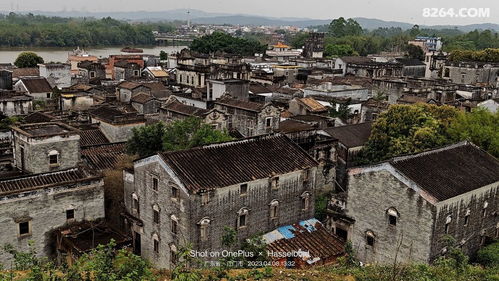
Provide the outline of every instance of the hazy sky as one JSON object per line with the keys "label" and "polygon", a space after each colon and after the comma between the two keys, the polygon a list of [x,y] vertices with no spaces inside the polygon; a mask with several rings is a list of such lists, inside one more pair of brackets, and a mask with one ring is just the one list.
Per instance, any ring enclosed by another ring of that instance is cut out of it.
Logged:
{"label": "hazy sky", "polygon": [[[499,23],[499,1],[495,0],[371,0],[364,1],[358,0],[230,0],[0,0],[0,10],[12,10],[17,11],[40,10],[49,11],[76,10],[93,12],[100,11],[137,11],[141,10],[156,11],[178,9],[197,9],[209,12],[248,14],[278,17],[303,17],[319,19],[329,19],[341,16],[348,17],[365,17],[425,24],[450,24],[454,25],[486,22]],[[423,17],[423,8],[452,8],[457,12],[461,8],[490,8],[490,17],[463,18],[441,17],[431,18]]]}

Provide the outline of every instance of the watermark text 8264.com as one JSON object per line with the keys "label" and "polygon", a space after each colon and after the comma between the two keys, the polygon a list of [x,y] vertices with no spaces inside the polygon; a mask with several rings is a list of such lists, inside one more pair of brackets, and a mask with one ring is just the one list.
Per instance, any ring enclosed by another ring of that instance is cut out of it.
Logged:
{"label": "watermark text 8264.com", "polygon": [[422,16],[429,18],[490,18],[490,8],[424,8],[422,11]]}

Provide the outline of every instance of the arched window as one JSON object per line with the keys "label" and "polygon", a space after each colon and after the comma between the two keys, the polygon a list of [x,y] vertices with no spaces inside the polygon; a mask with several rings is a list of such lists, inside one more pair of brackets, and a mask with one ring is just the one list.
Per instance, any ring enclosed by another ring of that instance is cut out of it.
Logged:
{"label": "arched window", "polygon": [[211,221],[209,218],[205,217],[206,218],[201,219],[198,223],[200,231],[200,237],[202,241],[203,241],[207,240],[208,236],[208,228]]}
{"label": "arched window", "polygon": [[132,210],[136,212],[137,213],[139,213],[139,199],[137,195],[138,194],[133,193],[132,196]]}
{"label": "arched window", "polygon": [[452,220],[452,216],[450,215],[449,214],[446,218],[445,223],[445,228],[444,230],[446,234],[447,234],[449,230],[449,226]]}
{"label": "arched window", "polygon": [[153,244],[153,250],[155,253],[159,253],[159,237],[155,232],[152,236]]}
{"label": "arched window", "polygon": [[309,192],[305,192],[301,195],[302,203],[302,210],[307,210],[309,209],[311,204],[310,203],[311,193]]}
{"label": "arched window", "polygon": [[160,210],[158,205],[156,204],[154,204],[152,208],[153,210],[153,222],[157,224],[161,223],[160,222]]}
{"label": "arched window", "polygon": [[245,208],[241,208],[237,213],[238,213],[237,227],[240,228],[246,227],[247,225],[248,219],[249,209]]}
{"label": "arched window", "polygon": [[170,244],[170,259],[172,264],[176,264],[177,262],[177,248],[174,244]]}
{"label": "arched window", "polygon": [[55,150],[51,150],[48,154],[49,158],[49,165],[54,166],[59,165],[59,152]]}
{"label": "arched window", "polygon": [[178,218],[174,215],[173,214],[170,216],[171,222],[171,231],[173,234],[177,234],[178,232]]}
{"label": "arched window", "polygon": [[366,236],[366,244],[369,246],[374,247],[375,241],[375,236],[373,232],[369,230],[365,232]]}
{"label": "arched window", "polygon": [[386,211],[388,218],[388,223],[391,225],[395,226],[397,225],[397,221],[399,217],[399,213],[393,206]]}
{"label": "arched window", "polygon": [[485,201],[483,206],[482,213],[482,217],[486,217],[487,213],[488,203],[489,202]]}
{"label": "arched window", "polygon": [[468,208],[465,213],[464,220],[464,226],[467,226],[469,222],[469,220],[470,212],[471,212],[469,208]]}
{"label": "arched window", "polygon": [[276,219],[278,217],[279,213],[278,214],[279,201],[278,201],[274,199],[274,201],[273,199],[269,205],[270,207],[270,218],[272,219]]}

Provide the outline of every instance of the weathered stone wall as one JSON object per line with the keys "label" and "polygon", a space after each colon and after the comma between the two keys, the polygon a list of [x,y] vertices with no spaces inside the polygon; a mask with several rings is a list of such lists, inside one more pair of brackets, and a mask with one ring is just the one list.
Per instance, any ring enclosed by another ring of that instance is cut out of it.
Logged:
{"label": "weathered stone wall", "polygon": [[[15,132],[14,137],[14,154],[16,167],[21,168],[21,147],[24,147],[24,170],[25,170],[31,173],[41,173],[72,168],[77,166],[80,160],[80,139],[79,135],[65,136],[56,136],[43,139],[37,139],[27,138]],[[49,165],[49,152],[54,150],[59,153],[59,165]]]}
{"label": "weathered stone wall", "polygon": [[[127,208],[131,214],[138,215],[144,224],[141,230],[141,254],[155,265],[161,268],[169,268],[171,264],[170,246],[174,245],[177,249],[187,242],[191,242],[195,250],[202,250],[217,251],[222,250],[221,239],[225,226],[236,228],[238,216],[237,212],[244,207],[249,209],[246,227],[238,229],[238,238],[243,239],[262,232],[268,232],[279,226],[295,223],[301,220],[313,217],[314,211],[313,207],[316,169],[311,170],[311,175],[307,185],[303,185],[302,171],[298,171],[284,175],[280,175],[279,180],[280,184],[278,189],[271,189],[270,179],[262,179],[249,182],[247,195],[240,196],[239,185],[229,186],[210,192],[209,203],[203,204],[201,196],[189,193],[167,172],[168,168],[160,161],[158,155],[135,163],[134,176],[134,191],[139,198],[140,214],[134,214],[131,208],[132,196],[132,189],[126,187],[125,199]],[[201,241],[200,236],[199,222],[205,218],[209,218],[208,235],[206,241]],[[278,219],[272,220],[270,216],[270,202],[275,199],[279,201],[279,214]],[[309,210],[302,210],[302,200],[301,196],[306,190],[311,193]],[[153,205],[160,207],[160,225],[153,222]],[[153,234],[159,237],[160,244],[159,253],[153,252]],[[172,215],[178,219],[178,234],[171,232]],[[171,194],[172,186],[177,187],[180,193],[180,199],[172,199]],[[159,181],[158,193],[152,189],[152,177],[157,177]]]}
{"label": "weathered stone wall", "polygon": [[[483,244],[485,237],[493,238],[497,238],[497,230],[499,223],[497,216],[499,201],[497,194],[499,183],[494,184],[448,200],[441,202],[437,204],[437,212],[431,248],[431,259],[436,258],[442,251],[445,246],[442,242],[442,238],[445,234],[445,226],[448,215],[451,220],[448,227],[448,235],[452,236],[461,245],[461,249],[468,255],[473,256]],[[469,209],[469,216],[466,223],[465,218]]]}
{"label": "weathered stone wall", "polygon": [[[397,255],[397,262],[428,262],[430,258],[430,250],[431,236],[433,229],[433,215],[435,207],[424,199],[413,189],[394,176],[395,171],[389,165],[385,164],[362,172],[349,174],[348,195],[346,209],[346,214],[356,220],[354,224],[349,230],[348,237],[351,241],[359,259],[367,263],[393,263]],[[396,226],[389,225],[387,212],[388,208],[395,208],[399,214]],[[374,248],[366,244],[366,231],[372,231],[375,236]]]}
{"label": "weathered stone wall", "polygon": [[146,124],[144,123],[121,124],[112,124],[101,121],[100,122],[99,127],[107,138],[112,142],[123,142],[128,140],[132,135],[133,134],[132,129],[138,127],[144,126]]}
{"label": "weathered stone wall", "polygon": [[[34,248],[40,256],[53,255],[56,243],[55,239],[52,235],[53,230],[64,225],[68,222],[66,218],[66,210],[71,209],[75,210],[75,221],[92,220],[104,218],[104,193],[102,180],[97,180],[88,185],[75,185],[53,188],[26,193],[26,197],[19,197],[17,194],[11,197],[0,197],[0,227],[1,231],[0,242],[1,245],[9,244],[21,251],[28,251],[28,241],[32,240],[34,243]],[[31,225],[31,234],[21,237],[19,235],[19,228],[18,221],[30,221]],[[11,266],[12,256],[0,250],[0,264],[3,264],[7,268]]]}

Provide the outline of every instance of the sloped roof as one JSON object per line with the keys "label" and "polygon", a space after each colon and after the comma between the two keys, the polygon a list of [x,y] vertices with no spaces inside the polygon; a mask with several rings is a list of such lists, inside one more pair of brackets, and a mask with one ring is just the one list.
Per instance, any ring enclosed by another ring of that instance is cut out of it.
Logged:
{"label": "sloped roof", "polygon": [[168,77],[169,75],[162,67],[158,66],[159,67],[148,67],[146,68],[153,76],[157,78]]}
{"label": "sloped roof", "polygon": [[323,112],[328,111],[327,107],[326,107],[320,103],[316,100],[312,98],[308,97],[304,98],[299,98],[298,101],[307,107],[309,111],[314,112]]}
{"label": "sloped roof", "polygon": [[100,129],[93,129],[89,130],[83,130],[79,132],[80,138],[80,146],[82,147],[91,146],[110,143],[109,142],[109,141],[105,135],[104,135]]}
{"label": "sloped roof", "polygon": [[343,126],[328,128],[324,129],[328,134],[337,139],[341,143],[347,147],[350,148],[362,146],[367,142],[371,133],[372,127],[372,122],[367,122],[363,123],[356,124]]}
{"label": "sloped roof", "polygon": [[98,178],[85,170],[76,168],[55,172],[30,175],[26,175],[5,180],[0,180],[0,195],[6,195],[33,190],[51,187],[54,186],[61,186],[69,183],[73,183]]}
{"label": "sloped roof", "polygon": [[290,133],[304,131],[315,129],[316,129],[313,125],[303,122],[291,119],[287,119],[279,123],[279,127],[278,131],[282,133]]}
{"label": "sloped roof", "polygon": [[241,100],[229,97],[224,97],[215,101],[215,104],[219,104],[231,107],[239,108],[245,110],[257,112],[260,112],[265,106],[265,104]]}
{"label": "sloped roof", "polygon": [[464,142],[438,149],[409,156],[395,158],[389,163],[400,172],[438,200],[442,201],[499,181],[499,160],[469,142]]}
{"label": "sloped roof", "polygon": [[29,93],[41,93],[52,92],[52,89],[46,78],[21,78],[21,80]]}
{"label": "sloped roof", "polygon": [[126,157],[126,143],[113,143],[111,144],[106,144],[92,147],[88,147],[81,150],[81,153],[83,157],[92,168],[99,170],[113,169],[118,162]]}
{"label": "sloped roof", "polygon": [[331,233],[327,231],[325,227],[316,219],[309,219],[295,224],[281,227],[262,236],[267,243],[267,250],[275,252],[290,253],[302,251],[304,255],[307,251],[310,256],[301,257],[310,264],[320,261],[327,261],[332,259],[345,253],[345,242]]}
{"label": "sloped roof", "polygon": [[125,81],[118,84],[119,89],[120,88],[129,89],[131,89],[129,90],[134,89],[138,87],[142,85],[141,84],[133,82],[128,81]]}
{"label": "sloped roof", "polygon": [[273,134],[209,145],[182,151],[160,153],[161,157],[171,168],[188,190],[195,192],[202,190],[208,190],[252,181],[258,179],[268,178],[277,175],[284,174],[318,165],[316,161],[303,150],[284,135]]}
{"label": "sloped roof", "polygon": [[182,114],[189,116],[201,116],[207,113],[210,110],[200,108],[193,106],[187,105],[175,100],[168,102],[164,107],[163,105],[163,109],[174,112]]}
{"label": "sloped roof", "polygon": [[37,68],[15,68],[13,69],[12,70],[12,77],[14,78],[18,78],[28,76],[32,76],[36,77],[40,75],[39,69]]}
{"label": "sloped roof", "polygon": [[155,98],[146,93],[141,92],[131,97],[131,102],[133,102],[143,104],[149,101],[154,99]]}
{"label": "sloped roof", "polygon": [[345,56],[340,58],[343,62],[348,63],[356,63],[354,64],[361,63],[359,64],[366,63],[372,63],[373,61],[371,58],[362,56]]}
{"label": "sloped roof", "polygon": [[24,118],[24,122],[27,123],[38,123],[49,122],[55,119],[55,117],[46,113],[38,111],[30,114]]}

